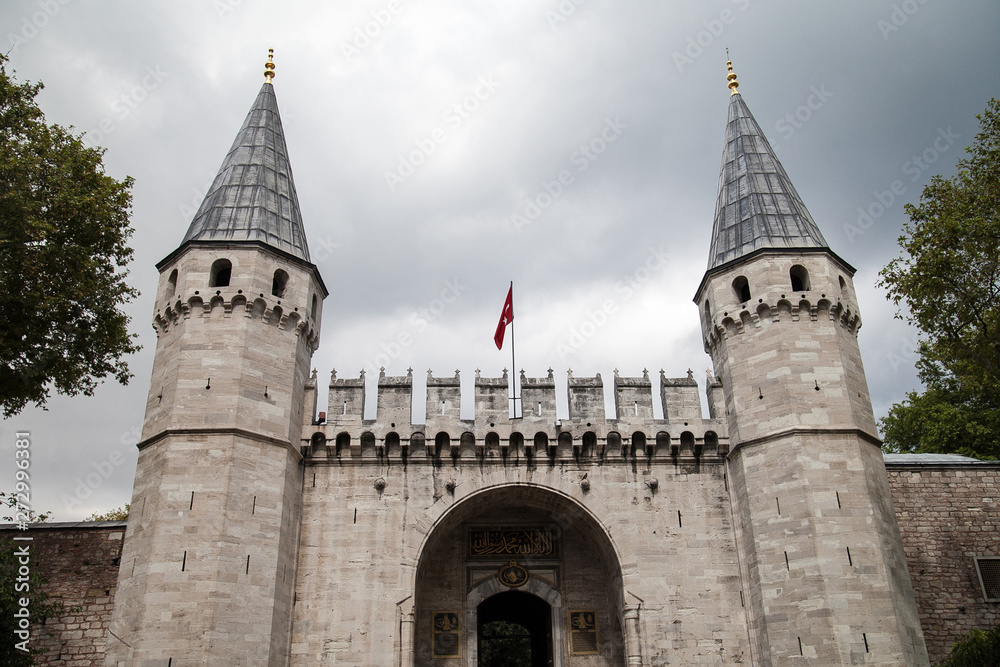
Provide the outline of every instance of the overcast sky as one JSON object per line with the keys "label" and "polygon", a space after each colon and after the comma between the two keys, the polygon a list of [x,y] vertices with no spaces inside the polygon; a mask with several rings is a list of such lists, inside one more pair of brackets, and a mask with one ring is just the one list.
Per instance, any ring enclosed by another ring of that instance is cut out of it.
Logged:
{"label": "overcast sky", "polygon": [[833,250],[854,266],[863,324],[860,341],[876,416],[919,386],[913,369],[915,337],[875,285],[878,270],[895,255],[906,202],[914,202],[933,174],[949,175],[978,128],[975,116],[1000,89],[1000,5],[994,0],[684,1],[625,0],[367,0],[350,3],[265,3],[246,0],[158,3],[47,1],[0,4],[0,39],[20,80],[46,84],[38,100],[49,121],[73,126],[107,150],[104,161],[110,175],[135,177],[130,280],[143,294],[127,308],[144,349],[129,361],[135,377],[128,387],[105,383],[93,397],[53,398],[47,411],[29,409],[1,426],[0,461],[13,462],[13,432],[31,432],[33,505],[70,521],[129,502],[155,341],[151,323],[157,263],[178,244],[260,88],[268,48],[275,49],[275,87],[312,255],[329,288],[320,349],[312,361],[324,382],[334,367],[342,378],[384,365],[393,376],[412,368],[420,392],[429,367],[442,376],[461,370],[467,400],[476,368],[493,377],[510,365],[509,347],[498,353],[491,339],[510,280],[514,280],[518,367],[535,377],[555,368],[561,411],[565,413],[565,373],[628,376],[664,369],[670,378],[692,369],[701,386],[711,359],[704,352],[693,294],[706,268],[728,103],[725,62],[728,45],[742,94]]}

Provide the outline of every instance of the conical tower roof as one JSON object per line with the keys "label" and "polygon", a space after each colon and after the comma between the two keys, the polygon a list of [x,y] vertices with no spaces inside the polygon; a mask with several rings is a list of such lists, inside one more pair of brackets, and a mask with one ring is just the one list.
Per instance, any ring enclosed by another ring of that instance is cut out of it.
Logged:
{"label": "conical tower roof", "polygon": [[184,242],[194,241],[261,242],[309,263],[309,253],[274,89],[268,76],[207,194],[184,237]]}
{"label": "conical tower roof", "polygon": [[760,127],[736,89],[737,83],[730,64],[730,86],[733,91],[730,100],[726,133],[726,144],[723,155],[708,268],[713,269],[762,248],[828,248],[826,241],[791,182]]}

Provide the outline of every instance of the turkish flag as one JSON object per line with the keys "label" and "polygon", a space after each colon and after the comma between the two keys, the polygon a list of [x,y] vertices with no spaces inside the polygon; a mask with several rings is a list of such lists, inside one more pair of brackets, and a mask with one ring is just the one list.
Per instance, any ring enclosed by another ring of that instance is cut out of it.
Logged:
{"label": "turkish flag", "polygon": [[511,285],[503,307],[503,308],[495,334],[494,340],[498,350],[502,349],[506,328],[508,324],[512,323],[514,316],[512,304],[512,285]]}

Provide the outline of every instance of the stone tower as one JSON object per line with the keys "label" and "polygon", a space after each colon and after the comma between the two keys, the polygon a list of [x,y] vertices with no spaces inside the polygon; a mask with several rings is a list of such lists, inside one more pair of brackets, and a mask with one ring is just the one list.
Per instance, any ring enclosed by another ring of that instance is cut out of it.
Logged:
{"label": "stone tower", "polygon": [[302,469],[298,446],[307,380],[312,356],[318,345],[322,302],[328,292],[310,259],[273,86],[274,64],[269,60],[261,90],[180,246],[157,265],[160,274],[154,317],[157,342],[115,608],[108,641],[107,665],[199,665],[282,664],[288,655],[301,507]]}
{"label": "stone tower", "polygon": [[884,468],[857,339],[860,322],[851,266],[831,251],[742,98],[729,63],[731,97],[708,269],[694,297],[700,309],[705,348],[721,381],[732,449],[727,466],[753,662],[761,665],[814,664],[927,664],[926,653]]}

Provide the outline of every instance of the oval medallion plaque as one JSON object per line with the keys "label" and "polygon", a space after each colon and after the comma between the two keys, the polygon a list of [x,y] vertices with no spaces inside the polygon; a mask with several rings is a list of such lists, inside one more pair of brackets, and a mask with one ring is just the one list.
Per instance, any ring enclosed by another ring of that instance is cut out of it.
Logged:
{"label": "oval medallion plaque", "polygon": [[517,564],[517,560],[511,559],[508,565],[502,567],[497,573],[498,580],[504,585],[513,588],[517,588],[524,585],[528,581],[529,575],[526,569]]}

